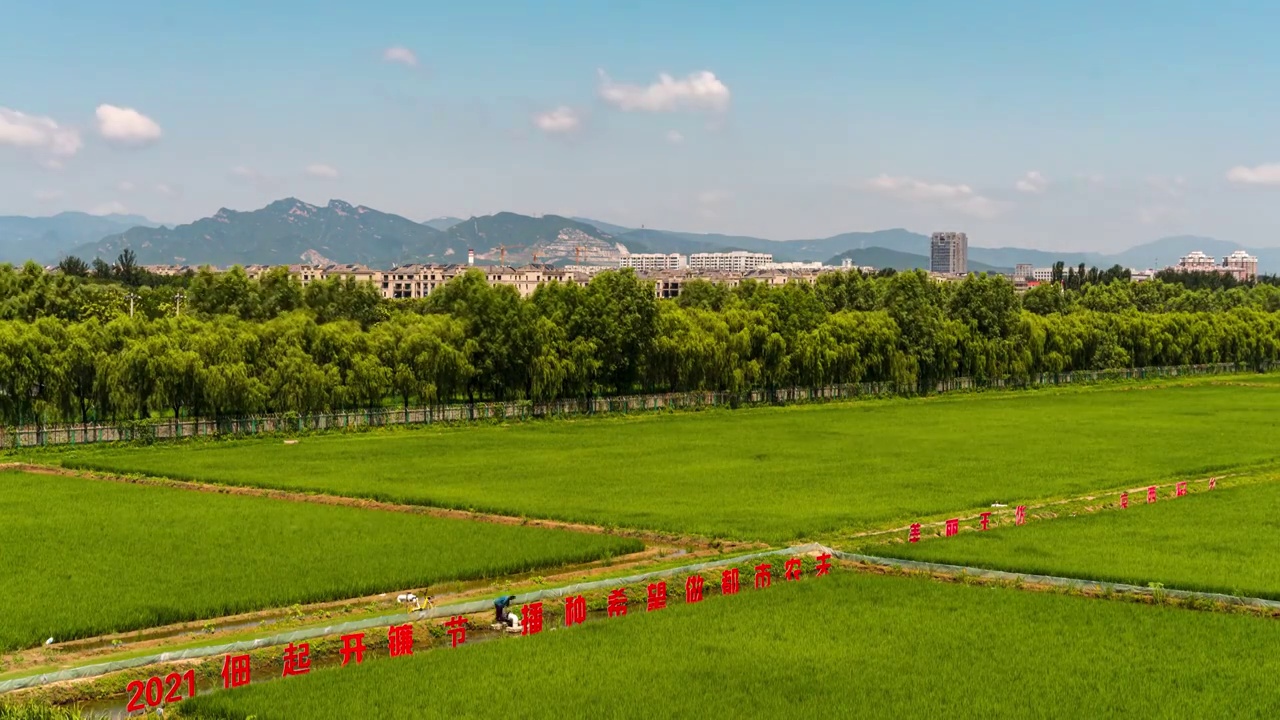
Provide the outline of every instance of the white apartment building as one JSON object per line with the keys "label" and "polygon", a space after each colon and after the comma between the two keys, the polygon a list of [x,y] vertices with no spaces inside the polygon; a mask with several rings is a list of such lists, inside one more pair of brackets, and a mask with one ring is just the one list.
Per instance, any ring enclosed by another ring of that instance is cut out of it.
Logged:
{"label": "white apartment building", "polygon": [[1048,282],[1052,280],[1053,274],[1053,268],[1049,267],[1044,268],[1034,268],[1032,271],[1030,276],[1032,280],[1043,282]]}
{"label": "white apartment building", "polygon": [[1213,257],[1207,255],[1201,251],[1196,250],[1190,253],[1180,259],[1176,269],[1194,272],[1211,272],[1216,270],[1216,263]]}
{"label": "white apartment building", "polygon": [[792,261],[794,262],[773,262],[763,265],[761,269],[768,270],[820,270],[824,268],[823,263],[818,261],[810,262]]}
{"label": "white apartment building", "polygon": [[1033,265],[1025,263],[1019,263],[1015,265],[1014,276],[1017,279],[1024,279],[1033,278],[1034,269]]}
{"label": "white apartment building", "polygon": [[1249,255],[1245,250],[1237,250],[1223,260],[1223,267],[1241,281],[1256,280],[1257,276],[1258,261],[1257,257]]}
{"label": "white apartment building", "polygon": [[1223,260],[1222,264],[1218,265],[1214,258],[1200,251],[1194,251],[1180,259],[1174,269],[1191,272],[1209,272],[1233,275],[1239,281],[1248,281],[1257,279],[1257,271],[1258,259],[1243,250],[1237,250]]}
{"label": "white apartment building", "polygon": [[632,268],[639,272],[647,272],[665,270],[674,270],[688,267],[688,260],[685,256],[678,253],[623,253],[619,259],[619,268]]}
{"label": "white apartment building", "polygon": [[774,261],[771,253],[757,253],[745,251],[734,251],[715,253],[696,253],[689,255],[688,264],[689,269],[706,270],[713,270],[731,272],[745,272],[762,268]]}

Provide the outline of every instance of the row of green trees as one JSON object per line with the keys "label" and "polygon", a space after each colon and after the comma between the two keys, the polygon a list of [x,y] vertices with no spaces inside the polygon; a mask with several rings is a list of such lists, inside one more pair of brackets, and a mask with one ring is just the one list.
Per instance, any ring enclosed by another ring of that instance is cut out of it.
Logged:
{"label": "row of green trees", "polygon": [[[1201,292],[1159,282],[1098,284],[1073,293],[1057,287],[1036,288],[1021,298],[1004,278],[973,276],[959,283],[938,283],[919,272],[877,277],[841,272],[776,287],[748,281],[734,288],[693,281],[676,301],[657,300],[650,284],[626,271],[601,273],[588,286],[548,284],[524,300],[509,286],[489,286],[480,273],[465,274],[422,300],[387,302],[368,286],[339,282],[310,284],[304,291],[285,274],[250,282],[238,273],[198,275],[186,290],[185,305],[155,312],[96,311],[69,318],[56,312],[0,321],[0,421],[13,425],[39,420],[81,422],[167,416],[223,416],[273,412],[311,413],[397,404],[407,406],[462,401],[525,399],[535,401],[609,394],[698,390],[727,391],[882,380],[922,390],[954,377],[1027,379],[1042,372],[1227,362],[1263,367],[1280,360],[1280,298],[1268,287],[1214,291],[1201,308]],[[60,276],[32,274],[14,270],[18,291],[4,296],[5,304],[30,301],[40,283],[66,283]]]}

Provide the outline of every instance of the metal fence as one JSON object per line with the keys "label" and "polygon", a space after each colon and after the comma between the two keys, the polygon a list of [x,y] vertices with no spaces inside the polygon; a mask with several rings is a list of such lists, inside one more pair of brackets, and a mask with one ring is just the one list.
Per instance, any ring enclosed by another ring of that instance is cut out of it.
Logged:
{"label": "metal fence", "polygon": [[[32,425],[0,429],[0,450],[36,446],[170,440],[194,437],[253,435],[353,429],[398,425],[477,422],[707,408],[806,403],[865,397],[880,397],[918,394],[923,390],[915,384],[904,386],[891,382],[869,382],[810,387],[787,387],[734,393],[709,391],[567,399],[545,402],[523,401],[443,405],[411,408],[385,408],[304,415],[293,413],[228,418],[160,419],[107,423]],[[938,382],[924,389],[936,393],[981,389],[1019,388],[1123,380],[1238,373],[1254,369],[1238,363],[1035,374],[1024,378],[979,379],[964,377]]]}

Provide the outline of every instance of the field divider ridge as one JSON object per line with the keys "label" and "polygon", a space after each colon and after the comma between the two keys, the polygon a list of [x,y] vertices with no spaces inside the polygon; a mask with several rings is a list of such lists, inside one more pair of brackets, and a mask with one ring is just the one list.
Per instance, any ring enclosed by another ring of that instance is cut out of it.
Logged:
{"label": "field divider ridge", "polygon": [[[611,528],[584,522],[466,510],[440,505],[417,504],[379,500],[367,497],[288,489],[253,484],[227,484],[197,480],[180,479],[143,474],[127,474],[74,467],[46,465],[20,461],[0,463],[0,470],[72,477],[91,481],[110,482],[215,494],[254,497],[278,501],[353,508],[381,512],[392,512],[446,519],[632,538],[658,543],[682,544],[702,548],[711,547],[714,539],[650,529],[621,527]],[[749,541],[719,541],[731,550],[762,544]]]}
{"label": "field divider ridge", "polygon": [[[1201,478],[1182,480],[1174,479],[1127,489],[1098,491],[1074,497],[1045,500],[1038,503],[1025,505],[1028,512],[1078,504],[1082,513],[1100,513],[1108,503],[1118,503],[1122,495],[1141,493],[1152,487],[1162,490],[1173,488],[1184,482],[1188,484],[1188,494],[1197,494],[1206,490],[1192,490],[1189,483],[1216,481],[1248,475],[1249,467],[1236,472],[1220,474]],[[909,532],[911,525],[898,527],[873,529],[837,535],[839,540],[858,540],[869,539]],[[970,508],[940,517],[943,519],[920,521],[920,528],[944,527],[949,519],[957,519],[966,522],[979,519],[984,512]],[[1008,517],[1016,512],[1016,505],[991,506],[992,517]],[[1103,502],[1104,506],[1090,507],[1088,503]],[[1051,518],[1037,518],[1043,520],[1057,519],[1057,514]],[[927,536],[921,535],[923,541]]]}
{"label": "field divider ridge", "polygon": [[1013,583],[1020,582],[1085,591],[1093,590],[1097,592],[1155,597],[1160,596],[1182,600],[1200,600],[1270,610],[1280,612],[1280,601],[1254,597],[1160,587],[1147,587],[1115,582],[1004,571],[984,568],[895,558],[888,558],[852,553],[831,549],[825,549],[833,556],[844,561],[900,570],[904,570],[959,577],[963,576],[983,580]]}
{"label": "field divider ridge", "polygon": [[[1037,585],[1131,596],[1167,597],[1183,600],[1199,600],[1280,612],[1280,601],[1218,593],[1141,586],[1123,583],[1012,572],[973,567],[851,553],[830,548],[819,542],[735,556],[689,565],[657,570],[625,577],[599,580],[517,594],[511,603],[521,604],[594,590],[637,583],[777,556],[822,553],[846,562],[891,569],[1009,583],[1032,583]],[[0,694],[62,682],[84,679],[149,665],[204,658],[231,653],[239,653],[323,637],[435,618],[482,613],[493,609],[493,601],[485,599],[292,631],[257,639],[174,651],[59,670],[0,682]]]}
{"label": "field divider ridge", "polygon": [[[302,629],[251,640],[160,653],[140,657],[63,669],[57,671],[0,681],[0,694],[56,683],[89,678],[149,665],[205,658],[232,653],[240,653],[318,638],[430,619],[486,612],[493,609],[493,601],[486,599],[351,621],[320,627]],[[835,553],[817,542],[803,545],[739,555],[690,565],[651,571],[631,576],[592,581],[554,588],[543,589],[516,595],[513,604],[521,604],[548,598],[557,598],[585,591],[630,584],[769,557],[822,552]]]}

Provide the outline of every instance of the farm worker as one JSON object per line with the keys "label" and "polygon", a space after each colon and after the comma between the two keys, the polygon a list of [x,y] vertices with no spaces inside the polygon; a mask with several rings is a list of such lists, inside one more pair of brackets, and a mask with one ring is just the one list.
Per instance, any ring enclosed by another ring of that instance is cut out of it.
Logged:
{"label": "farm worker", "polygon": [[515,598],[514,595],[500,597],[494,601],[495,609],[495,622],[499,624],[508,625],[508,607]]}

